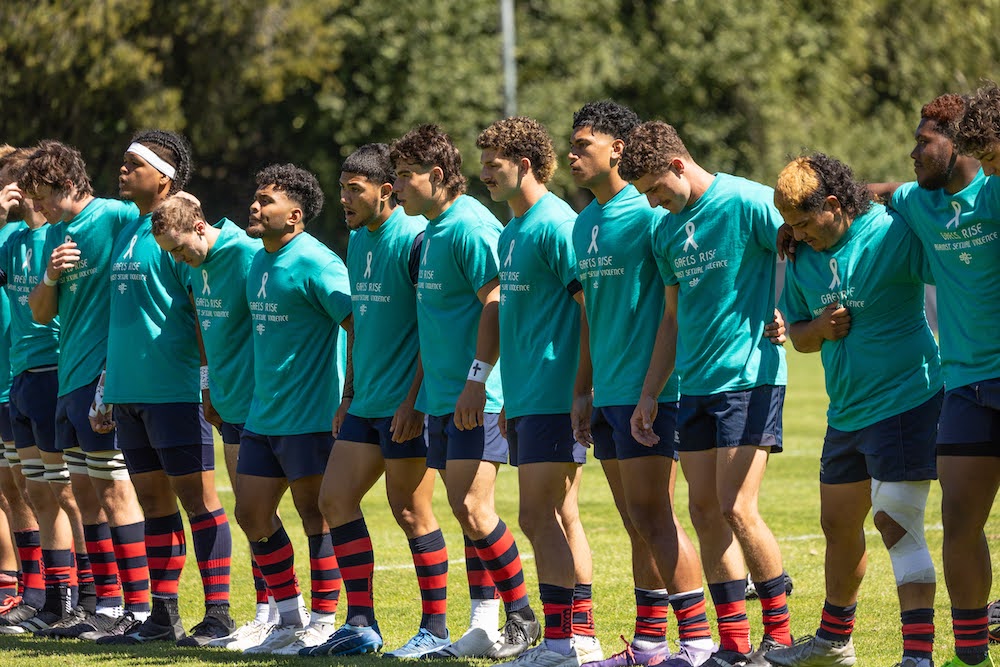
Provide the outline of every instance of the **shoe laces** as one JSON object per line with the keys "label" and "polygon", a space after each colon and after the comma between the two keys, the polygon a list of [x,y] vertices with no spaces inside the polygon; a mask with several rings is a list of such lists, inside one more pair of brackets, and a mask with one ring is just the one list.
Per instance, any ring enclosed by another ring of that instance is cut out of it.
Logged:
{"label": "shoe laces", "polygon": [[209,614],[204,617],[202,621],[195,625],[191,630],[190,635],[197,635],[203,631],[210,630],[214,628],[223,628],[228,629],[225,623],[214,615]]}
{"label": "shoe laces", "polygon": [[22,603],[22,597],[18,595],[19,596],[9,596],[8,594],[0,604],[0,613],[6,612]]}
{"label": "shoe laces", "polygon": [[625,643],[625,650],[611,656],[609,660],[613,660],[616,658],[624,658],[627,665],[635,665],[636,663],[633,648],[631,642],[622,635],[620,635],[620,639]]}
{"label": "shoe laces", "polygon": [[500,643],[511,644],[518,642],[529,642],[528,632],[523,622],[513,616],[508,618],[503,628]]}
{"label": "shoe laces", "polygon": [[433,647],[436,643],[436,637],[431,633],[422,627],[416,635],[415,635],[407,642],[407,646],[411,648],[415,648],[419,649]]}

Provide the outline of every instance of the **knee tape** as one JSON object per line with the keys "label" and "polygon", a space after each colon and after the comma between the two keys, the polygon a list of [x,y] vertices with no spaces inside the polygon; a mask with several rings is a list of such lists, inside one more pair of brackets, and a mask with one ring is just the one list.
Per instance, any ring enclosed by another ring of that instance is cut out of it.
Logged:
{"label": "knee tape", "polygon": [[44,480],[51,483],[69,483],[69,469],[64,460],[56,463],[44,463]]}
{"label": "knee tape", "polygon": [[66,464],[71,475],[88,475],[87,455],[80,447],[74,447],[63,450],[63,457]]}
{"label": "knee tape", "polygon": [[9,467],[21,466],[21,462],[15,446],[11,443],[4,443],[3,453],[3,457]]}
{"label": "knee tape", "polygon": [[44,482],[45,469],[42,459],[21,459],[22,473],[25,479],[29,481]]}
{"label": "knee tape", "polygon": [[910,583],[936,583],[934,564],[929,552],[924,533],[924,514],[930,486],[930,481],[910,482],[885,482],[872,479],[872,514],[883,512],[905,530],[906,534],[888,550],[893,567],[897,586]]}
{"label": "knee tape", "polygon": [[86,459],[89,475],[94,478],[116,481],[122,481],[130,479],[122,452],[112,450],[87,453]]}

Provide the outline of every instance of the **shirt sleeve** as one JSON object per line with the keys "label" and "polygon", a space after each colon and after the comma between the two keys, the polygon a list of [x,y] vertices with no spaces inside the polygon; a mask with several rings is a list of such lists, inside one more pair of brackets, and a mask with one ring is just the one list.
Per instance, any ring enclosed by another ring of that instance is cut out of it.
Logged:
{"label": "shirt sleeve", "polygon": [[669,221],[671,217],[668,213],[664,216],[656,216],[653,221],[650,234],[650,240],[653,255],[662,280],[665,286],[672,286],[680,283],[673,270],[672,262],[669,253]]}
{"label": "shirt sleeve", "polygon": [[786,262],[784,285],[780,301],[780,309],[787,323],[792,324],[804,321],[810,321],[812,317],[808,304],[799,284],[795,271],[795,264],[791,262]]}
{"label": "shirt sleeve", "polygon": [[761,248],[776,254],[777,250],[777,241],[778,229],[783,225],[783,219],[773,203],[773,191],[769,188],[763,189],[767,194],[761,194],[759,199],[753,201],[750,210],[752,228],[755,241]]}
{"label": "shirt sleeve", "polygon": [[316,270],[309,283],[313,298],[326,313],[338,324],[344,321],[352,312],[352,304],[350,288],[346,266],[338,256],[325,265]]}
{"label": "shirt sleeve", "polygon": [[572,238],[573,220],[567,220],[553,228],[548,236],[546,246],[546,261],[550,267],[570,294],[574,294],[582,289],[576,273],[576,256]]}
{"label": "shirt sleeve", "polygon": [[468,282],[476,294],[485,285],[499,276],[499,261],[497,247],[500,231],[484,221],[475,224],[468,229],[458,247],[457,266]]}

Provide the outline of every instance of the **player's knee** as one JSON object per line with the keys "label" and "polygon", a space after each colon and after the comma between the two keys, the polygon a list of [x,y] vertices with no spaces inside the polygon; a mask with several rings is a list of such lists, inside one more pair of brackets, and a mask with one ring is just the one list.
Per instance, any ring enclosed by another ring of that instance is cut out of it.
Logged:
{"label": "player's knee", "polygon": [[697,498],[692,497],[689,501],[689,512],[692,524],[698,533],[709,532],[714,528],[719,527],[719,522],[725,520],[720,514],[717,500],[699,497]]}
{"label": "player's knee", "polygon": [[924,515],[930,482],[884,482],[872,479],[872,507],[876,517],[884,515],[879,521],[884,529],[883,535],[888,534],[895,538],[888,550],[893,567],[897,586],[912,583],[934,583],[936,579],[934,565],[924,536]]}

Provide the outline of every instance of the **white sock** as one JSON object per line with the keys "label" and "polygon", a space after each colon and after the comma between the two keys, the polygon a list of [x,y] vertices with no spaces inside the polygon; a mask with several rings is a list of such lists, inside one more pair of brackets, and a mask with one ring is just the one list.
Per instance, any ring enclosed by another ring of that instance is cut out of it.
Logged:
{"label": "white sock", "polygon": [[262,623],[268,623],[271,617],[271,608],[268,603],[256,603],[255,621]]}
{"label": "white sock", "polygon": [[280,623],[283,625],[297,625],[304,628],[309,622],[308,612],[306,612],[304,600],[300,593],[297,597],[277,602],[277,609],[280,616]]}
{"label": "white sock", "polygon": [[116,607],[99,607],[95,610],[97,614],[104,615],[111,618],[121,618],[124,614],[124,606],[118,606]]}
{"label": "white sock", "polygon": [[499,621],[500,599],[471,599],[470,628],[480,628],[485,630],[490,637],[499,637]]}
{"label": "white sock", "polygon": [[713,652],[715,645],[711,638],[699,638],[701,639],[687,640],[681,640],[679,644],[701,651]]}
{"label": "white sock", "polygon": [[[276,602],[273,595],[268,595],[268,603],[269,615],[267,619],[267,622],[275,624],[280,622],[280,616]],[[302,604],[304,605],[304,600]]]}
{"label": "white sock", "polygon": [[662,645],[667,640],[658,641],[646,638],[634,637],[631,645],[635,648],[645,651],[651,651]]}
{"label": "white sock", "polygon": [[151,611],[132,611],[131,613],[135,619],[142,622],[148,619],[150,615]]}
{"label": "white sock", "polygon": [[572,638],[548,639],[547,638],[543,640],[545,648],[557,653],[568,656],[573,650]]}
{"label": "white sock", "polygon": [[309,620],[310,624],[316,625],[317,624],[335,624],[336,613],[322,613],[313,611]]}

